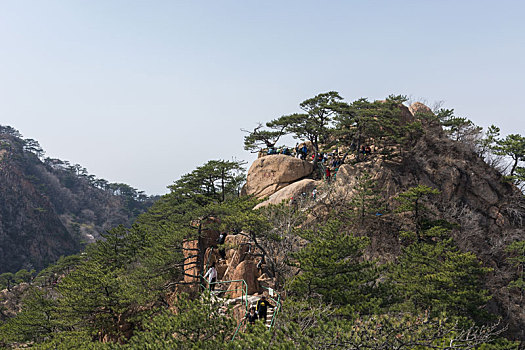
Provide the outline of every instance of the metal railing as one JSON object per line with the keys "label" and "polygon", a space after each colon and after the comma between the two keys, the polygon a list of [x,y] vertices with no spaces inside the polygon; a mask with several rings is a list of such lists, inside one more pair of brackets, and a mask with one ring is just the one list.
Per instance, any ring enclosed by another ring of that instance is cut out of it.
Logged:
{"label": "metal railing", "polygon": [[[241,304],[245,304],[244,305],[246,315],[249,311],[248,302],[248,287],[246,281],[242,279],[240,280],[231,280],[210,282],[205,279],[202,274],[200,276],[206,285],[202,283],[200,285],[204,290],[209,289],[211,285],[221,285],[230,284],[236,282],[241,282],[241,288],[234,289],[220,290],[225,294],[234,292],[241,291]],[[269,329],[273,327],[276,319],[281,309],[280,295],[276,292],[277,299],[273,298],[274,289],[262,286],[261,287],[269,291],[269,298],[275,305],[274,312],[271,319]],[[239,323],[237,327],[231,340],[233,341],[240,330],[242,325],[245,323],[246,319],[244,316]],[[208,253],[205,268],[206,271],[208,268],[211,255],[214,248],[212,246]]]}
{"label": "metal railing", "polygon": [[[246,315],[248,312],[248,288],[247,284],[245,280],[231,280],[223,281],[209,282],[204,278],[202,274],[200,276],[205,283],[206,283],[208,287],[201,283],[200,285],[204,290],[208,289],[211,285],[215,285],[231,283],[236,282],[242,282],[241,289],[228,289],[223,293],[228,293],[235,292],[241,290],[241,301],[244,305]],[[205,256],[206,263],[204,271],[207,271],[209,264],[211,255],[213,251],[214,247],[212,246],[207,255],[207,260]],[[233,341],[238,333],[242,325],[245,321],[244,316],[239,323],[237,327],[231,340]]]}
{"label": "metal railing", "polygon": [[[231,280],[223,281],[209,282],[203,278],[203,280],[208,284],[208,288],[204,284],[200,284],[203,289],[208,289],[211,285],[230,284],[236,282],[241,282],[241,288],[233,289],[221,290],[221,292],[228,293],[236,292],[237,291],[241,291],[241,304],[244,304],[245,316],[248,312],[248,288],[247,284],[245,280]],[[233,341],[238,333],[241,327],[245,320],[244,316],[239,323],[237,327],[231,340]]]}
{"label": "metal railing", "polygon": [[245,323],[246,319],[244,316],[241,321],[239,323],[237,327],[231,340],[232,341],[234,340],[240,329],[243,324]]}

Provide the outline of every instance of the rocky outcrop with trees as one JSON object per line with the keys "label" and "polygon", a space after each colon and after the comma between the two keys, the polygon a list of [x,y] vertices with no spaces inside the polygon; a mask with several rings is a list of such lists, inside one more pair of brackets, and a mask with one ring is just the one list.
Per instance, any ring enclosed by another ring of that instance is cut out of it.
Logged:
{"label": "rocky outcrop with trees", "polygon": [[[115,227],[85,252],[54,267],[50,277],[29,288],[20,308],[0,326],[0,344],[10,346],[21,343],[47,348],[60,347],[129,349],[140,348],[399,349],[429,348],[440,349],[517,349],[524,340],[525,318],[523,310],[525,251],[525,207],[522,189],[524,182],[525,141],[519,134],[501,137],[496,126],[484,131],[465,118],[455,116],[453,110],[432,110],[418,102],[407,107],[404,96],[391,96],[381,101],[358,100],[348,104],[334,91],[310,98],[299,105],[301,112],[281,117],[258,126],[245,137],[245,149],[260,153],[245,177],[242,163],[214,159],[180,178],[131,228]],[[282,301],[270,323],[248,324],[248,308],[263,295]],[[277,144],[286,133],[297,139],[296,146]],[[218,274],[216,283],[203,277],[213,263]]]}
{"label": "rocky outcrop with trees", "polygon": [[[312,154],[327,153],[331,156],[320,167],[328,166],[336,153],[347,160],[336,168],[336,178],[328,179],[317,171],[268,195],[268,199],[257,207],[284,201],[291,204],[291,198],[301,196],[312,197],[312,188],[317,188],[317,198],[311,206],[313,220],[323,219],[331,210],[339,211],[357,204],[362,210],[357,225],[352,226],[354,232],[370,238],[370,244],[367,249],[368,256],[390,263],[395,262],[407,247],[399,233],[410,227],[411,216],[400,216],[396,213],[399,193],[421,185],[438,190],[431,198],[422,197],[427,203],[427,213],[435,220],[445,220],[450,223],[450,235],[461,251],[474,253],[488,270],[482,282],[492,296],[485,307],[501,316],[503,322],[508,323],[509,332],[524,338],[525,316],[523,309],[523,289],[519,287],[509,288],[515,280],[521,280],[518,273],[522,265],[511,262],[509,246],[525,239],[525,202],[521,187],[525,178],[520,176],[520,162],[525,160],[523,138],[517,135],[497,139],[497,127],[492,127],[485,133],[468,119],[456,117],[451,110],[440,110],[435,113],[422,103],[415,102],[408,108],[400,104],[396,116],[400,122],[396,125],[387,115],[386,122],[376,115],[382,104],[400,103],[392,100],[371,103],[359,99],[350,106],[321,97],[316,110],[311,103],[302,118],[318,120],[317,138],[324,140]],[[288,132],[298,136],[307,134],[306,122],[296,121],[294,115],[269,122],[268,126],[288,124]],[[334,114],[335,129],[330,130],[328,123],[323,127],[321,115]],[[369,145],[373,148],[368,155],[359,151],[363,145]],[[258,183],[252,183],[249,171],[247,186],[258,187]],[[276,159],[265,161],[269,164],[278,163]],[[308,180],[311,187],[303,187]],[[268,155],[258,160],[275,157]],[[254,135],[246,140],[253,142]],[[345,138],[350,141],[340,144]]]}

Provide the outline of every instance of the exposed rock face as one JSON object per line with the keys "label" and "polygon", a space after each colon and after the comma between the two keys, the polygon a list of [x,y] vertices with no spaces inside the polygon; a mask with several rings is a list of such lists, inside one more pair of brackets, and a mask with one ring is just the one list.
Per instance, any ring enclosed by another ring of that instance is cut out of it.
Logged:
{"label": "exposed rock face", "polygon": [[75,236],[64,226],[48,198],[40,193],[34,184],[29,181],[21,168],[10,161],[10,156],[5,156],[0,167],[0,273],[9,271],[14,272],[24,267],[29,270],[32,268],[41,269],[61,256],[76,253],[80,250],[79,238]]}
{"label": "exposed rock face", "polygon": [[188,266],[185,269],[184,282],[188,284],[193,283],[199,282],[199,278],[195,276],[199,276],[198,258],[198,254],[197,254],[199,246],[199,240],[192,240],[183,243],[182,249],[186,265]]}
{"label": "exposed rock face", "polygon": [[411,114],[415,116],[417,114],[422,114],[431,115],[433,114],[430,108],[420,102],[413,102],[408,108]]}
{"label": "exposed rock face", "polygon": [[427,130],[427,132],[431,132],[437,135],[444,136],[443,131],[441,124],[433,119],[434,114],[430,108],[420,102],[414,102],[408,107],[411,114],[421,121],[423,125]]}
{"label": "exposed rock face", "polygon": [[[503,323],[509,325],[509,334],[519,339],[525,339],[525,311],[519,293],[506,287],[515,276],[515,267],[508,263],[505,248],[515,240],[525,240],[525,199],[516,187],[503,181],[501,174],[489,166],[466,145],[446,138],[439,124],[431,122],[422,124],[426,132],[412,149],[402,149],[402,154],[389,160],[375,152],[364,161],[340,166],[335,180],[329,186],[331,195],[313,202],[320,213],[323,207],[331,207],[329,200],[347,204],[354,192],[358,177],[367,172],[376,183],[390,210],[373,217],[357,234],[366,234],[371,241],[365,257],[378,259],[383,262],[395,260],[402,252],[403,247],[398,237],[405,220],[391,210],[398,204],[394,198],[401,192],[420,184],[441,190],[428,205],[438,218],[459,224],[452,232],[452,236],[461,250],[475,253],[485,266],[495,269],[486,277],[485,286],[493,296],[488,307],[490,311],[503,317]],[[259,207],[295,197],[304,192],[308,194],[322,182],[304,178],[312,173],[312,164],[284,155],[270,155],[256,160],[249,170],[245,192],[259,197],[270,196],[268,200],[260,204]],[[226,260],[219,262],[219,256],[212,252],[209,257],[218,263],[219,280],[243,280],[247,282],[249,294],[265,292],[261,286],[273,287],[275,281],[257,267],[259,259],[254,257],[252,247],[244,235],[229,235],[226,239]],[[403,120],[412,121],[414,116],[432,113],[429,108],[419,102],[401,110]],[[229,296],[234,298],[242,295],[242,283],[236,282],[228,285]],[[242,313],[242,307],[238,306],[239,318]]]}
{"label": "exposed rock face", "polygon": [[398,178],[404,186],[415,181],[440,189],[442,193],[436,207],[448,220],[457,222],[462,226],[454,232],[455,241],[465,251],[472,251],[482,260],[485,266],[494,268],[494,272],[488,276],[486,284],[493,296],[491,303],[492,310],[505,317],[512,332],[519,330],[520,339],[525,339],[525,312],[523,308],[513,307],[520,304],[519,297],[506,287],[516,270],[506,260],[505,247],[516,239],[525,240],[525,203],[523,196],[515,186],[501,181],[501,175],[487,164],[473,152],[461,147],[461,144],[445,138],[436,138],[428,135],[421,139],[410,158],[408,158],[400,169]]}
{"label": "exposed rock face", "polygon": [[312,173],[313,167],[311,163],[286,155],[271,155],[258,159],[253,163],[248,172],[246,184],[244,190],[247,195],[254,195],[259,198],[266,197],[287,186],[291,183],[308,176]]}
{"label": "exposed rock face", "polygon": [[257,209],[270,204],[280,204],[284,200],[289,200],[292,198],[296,198],[303,195],[311,196],[313,189],[322,181],[317,181],[310,179],[303,179],[287,186],[279,190],[273,194],[265,201],[257,205],[254,209]]}
{"label": "exposed rock face", "polygon": [[247,258],[252,258],[246,255],[250,249],[250,245],[248,244],[249,240],[246,236],[240,235],[230,235],[225,238],[226,254],[226,260],[228,263],[228,267],[225,272],[222,278],[226,280],[232,280],[235,269],[239,263],[243,261]]}
{"label": "exposed rock face", "polygon": [[[235,269],[232,279],[235,280],[243,280],[247,283],[248,294],[253,294],[258,292],[259,288],[258,280],[259,274],[256,263],[251,260],[245,260],[238,265]],[[232,292],[227,293],[233,298],[240,297],[242,294],[242,289],[245,288],[243,282],[233,282],[228,290]]]}
{"label": "exposed rock face", "polygon": [[0,321],[5,321],[7,318],[12,317],[21,311],[21,301],[23,300],[25,293],[30,287],[27,283],[21,283],[14,286],[9,290],[5,289],[0,291]]}
{"label": "exposed rock face", "polygon": [[404,123],[409,123],[415,121],[413,113],[411,113],[410,109],[404,105],[401,104],[399,107],[401,112],[400,118],[403,124]]}
{"label": "exposed rock face", "polygon": [[371,170],[380,166],[380,164],[374,164],[374,162],[362,162],[354,165],[348,164],[344,164],[339,167],[335,184],[337,188],[338,187],[344,188],[345,190],[349,190],[353,188],[357,182],[357,178],[365,172],[369,172]]}
{"label": "exposed rock face", "polygon": [[[448,139],[439,124],[430,118],[422,121],[425,133],[413,148],[403,150],[403,155],[392,160],[384,160],[381,156],[373,154],[367,160],[354,164],[345,164],[340,167],[332,189],[331,200],[344,202],[352,196],[358,177],[367,171],[376,182],[391,210],[398,204],[393,198],[403,191],[420,184],[440,190],[440,194],[433,197],[430,206],[432,212],[438,213],[438,217],[461,225],[451,233],[461,250],[475,253],[485,265],[495,270],[486,277],[485,284],[493,297],[488,306],[490,311],[502,316],[504,324],[509,324],[509,333],[516,338],[525,339],[525,311],[521,305],[519,293],[507,288],[508,283],[515,277],[515,267],[508,263],[505,248],[515,240],[525,240],[525,198],[515,186],[502,181],[502,176],[473,152],[471,146]],[[384,261],[392,261],[403,252],[398,236],[404,222],[399,216],[386,213],[371,221],[363,232],[369,236],[371,243],[366,255]],[[266,180],[254,193],[261,193],[266,189],[274,192],[267,201],[258,206],[280,202],[302,192],[311,192],[307,186],[313,186],[314,181],[305,179],[286,185],[282,189],[275,191],[283,182],[271,176],[258,175]],[[414,103],[408,108],[402,108],[402,120],[409,122],[422,115],[432,116],[431,109],[420,103]],[[287,167],[283,164],[276,163],[271,166]],[[256,168],[255,163],[250,170],[254,173]],[[265,161],[271,157],[260,159]]]}
{"label": "exposed rock face", "polygon": [[[216,232],[203,229],[203,236],[198,240],[191,241],[186,243],[191,249],[188,250],[189,254],[195,254],[194,250],[200,243],[201,249],[204,253],[201,256],[203,263],[202,268],[205,269],[214,263],[217,270],[218,277],[218,281],[244,280],[247,284],[248,294],[253,294],[261,292],[259,284],[257,279],[260,275],[257,266],[257,262],[251,253],[254,249],[245,235],[239,234],[226,236],[224,246],[225,259],[222,259],[218,248],[212,238],[216,237]],[[236,298],[242,295],[244,283],[240,282],[233,282],[231,283],[221,283],[216,286],[216,290],[230,291],[227,294],[229,298]],[[199,272],[200,269],[195,257],[187,261],[189,265],[186,269],[186,273],[200,273],[204,274],[206,271]],[[198,279],[194,279],[189,276],[185,276],[183,281],[194,283],[190,289],[192,293],[198,291]],[[211,241],[214,244],[208,245]],[[186,291],[187,288],[179,291]],[[267,281],[265,280],[266,283],[272,283]]]}

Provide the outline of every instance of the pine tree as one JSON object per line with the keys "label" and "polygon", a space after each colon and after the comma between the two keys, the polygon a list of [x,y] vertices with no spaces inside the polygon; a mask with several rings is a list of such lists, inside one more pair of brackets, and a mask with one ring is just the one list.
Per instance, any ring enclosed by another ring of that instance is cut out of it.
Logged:
{"label": "pine tree", "polygon": [[406,191],[399,194],[395,199],[399,201],[400,205],[397,207],[396,212],[401,213],[405,213],[407,212],[412,213],[413,225],[415,228],[415,234],[418,241],[422,241],[422,236],[421,234],[423,221],[424,221],[426,213],[428,213],[428,209],[424,203],[424,200],[431,195],[436,195],[440,193],[439,190],[423,185],[418,185],[417,187],[413,187]]}
{"label": "pine tree", "polygon": [[20,269],[22,270],[17,271],[14,276],[14,279],[16,283],[21,283],[25,282],[26,283],[30,283],[32,278],[32,276],[31,272],[30,272],[25,269]]}
{"label": "pine tree", "polygon": [[329,221],[323,226],[311,231],[304,231],[299,234],[310,243],[293,255],[301,272],[293,281],[290,287],[290,292],[300,297],[308,298],[318,295],[327,303],[331,302],[338,306],[343,314],[349,315],[355,312],[363,312],[368,313],[376,310],[380,301],[375,292],[375,280],[379,275],[374,262],[363,260],[363,250],[370,243],[366,237],[358,237],[340,230],[341,225],[334,221]]}
{"label": "pine tree", "polygon": [[508,246],[506,250],[512,254],[507,260],[515,266],[517,270],[517,278],[509,283],[509,288],[517,288],[520,292],[521,295],[520,300],[523,299],[523,295],[525,294],[525,241],[515,241]]}
{"label": "pine tree", "polygon": [[[450,228],[454,226],[444,221],[432,221],[429,217],[431,213],[425,202],[426,197],[439,194],[438,190],[420,184],[400,194],[395,198],[401,203],[396,211],[400,213],[412,213],[412,225],[415,229],[415,236],[417,240],[403,249],[403,253],[393,266],[389,281],[394,287],[394,295],[401,298],[401,303],[411,311],[421,312],[428,309],[432,311],[433,315],[438,315],[442,312],[453,315],[478,319],[487,315],[481,309],[490,298],[487,292],[482,288],[481,281],[489,269],[483,267],[474,254],[461,252],[449,236]],[[405,235],[410,236],[412,232],[405,232]]]}
{"label": "pine tree", "polygon": [[355,209],[355,217],[363,224],[366,218],[372,215],[375,215],[385,210],[385,206],[376,186],[376,183],[368,172],[365,172],[357,178],[356,184],[354,187],[355,192],[349,204]]}
{"label": "pine tree", "polygon": [[[491,297],[482,285],[483,276],[491,269],[484,268],[473,253],[460,251],[450,238],[440,238],[444,230],[439,230],[440,235],[424,242],[416,242],[403,249],[403,253],[393,266],[389,278],[394,288],[394,295],[400,298],[402,307],[408,311],[422,312],[429,309],[434,317],[444,312],[448,315],[454,315],[478,320],[486,317],[486,313],[481,309]],[[428,231],[427,238],[432,236]]]}
{"label": "pine tree", "polygon": [[237,324],[231,317],[228,309],[224,310],[224,306],[220,301],[212,299],[209,294],[204,294],[202,298],[191,300],[188,295],[180,293],[172,307],[178,311],[175,313],[168,309],[158,310],[144,325],[143,330],[137,332],[123,348],[128,349],[222,349],[233,337]]}
{"label": "pine tree", "polygon": [[228,198],[239,196],[241,187],[245,178],[244,173],[243,162],[216,160],[212,160],[199,167],[190,173],[184,175],[172,185],[169,188],[175,196],[181,201],[191,200],[192,203],[198,206],[203,206],[212,202],[223,202]]}
{"label": "pine tree", "polygon": [[261,150],[265,147],[269,149],[274,147],[280,138],[284,135],[285,130],[285,125],[281,125],[277,126],[272,129],[268,130],[264,130],[262,124],[258,124],[253,131],[241,130],[248,133],[244,138],[244,149],[253,153],[263,151]]}
{"label": "pine tree", "polygon": [[10,272],[8,272],[0,274],[0,288],[7,288],[9,292],[10,291],[15,279],[14,274]]}
{"label": "pine tree", "polygon": [[519,184],[525,181],[525,168],[519,166],[520,162],[525,161],[525,137],[518,134],[511,134],[502,139],[497,140],[495,150],[495,154],[510,157],[512,161],[511,163],[511,167],[508,178],[515,181]]}
{"label": "pine tree", "polygon": [[315,153],[314,160],[314,164],[317,164],[317,156],[320,151],[320,145],[327,143],[329,139],[332,116],[334,113],[333,106],[342,99],[336,91],[331,91],[326,93],[322,93],[315,96],[300,103],[300,108],[306,113],[298,113],[284,116],[266,123],[269,128],[277,128],[282,127],[288,133],[299,139],[309,140],[312,144]]}
{"label": "pine tree", "polygon": [[374,145],[379,148],[384,156],[390,156],[392,147],[401,147],[401,150],[406,147],[408,142],[413,140],[420,134],[421,128],[421,123],[416,120],[403,124],[401,120],[402,113],[401,108],[402,103],[406,101],[406,97],[402,96],[395,96],[391,95],[384,101],[378,101],[370,102],[364,98],[359,99],[350,104],[340,102],[333,105],[332,109],[336,112],[334,133],[338,139],[342,141],[346,145],[350,145],[350,151],[355,152],[357,160],[360,160],[360,150],[363,145]]}
{"label": "pine tree", "polygon": [[467,118],[454,116],[454,109],[443,109],[438,112],[438,117],[441,121],[449,137],[454,140],[460,142],[470,143],[473,145],[477,144],[479,139],[481,135],[482,128],[475,125],[472,121]]}
{"label": "pine tree", "polygon": [[0,330],[0,340],[6,343],[16,342],[41,341],[46,338],[53,337],[58,332],[66,329],[65,324],[60,317],[59,303],[51,291],[45,289],[35,288],[31,288],[25,295],[23,299],[24,307],[22,311],[15,317],[10,319],[4,324]]}
{"label": "pine tree", "polygon": [[496,144],[500,134],[500,128],[499,128],[491,124],[484,133],[484,135],[481,139],[478,144],[478,154],[481,156],[485,156],[495,150]]}

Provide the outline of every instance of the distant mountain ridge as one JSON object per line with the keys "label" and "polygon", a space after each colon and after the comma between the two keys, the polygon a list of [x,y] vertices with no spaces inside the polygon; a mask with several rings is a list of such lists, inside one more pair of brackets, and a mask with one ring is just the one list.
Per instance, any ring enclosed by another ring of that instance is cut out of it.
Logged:
{"label": "distant mountain ridge", "polygon": [[12,127],[0,125],[0,272],[14,272],[22,268],[29,269],[42,269],[62,255],[67,255],[79,252],[83,244],[97,240],[105,230],[120,225],[130,225],[136,216],[146,210],[153,202],[155,198],[148,196],[125,184],[110,183],[87,173],[86,169],[77,164],[72,165],[68,162],[44,157],[44,152],[36,140],[24,139],[20,133]]}

